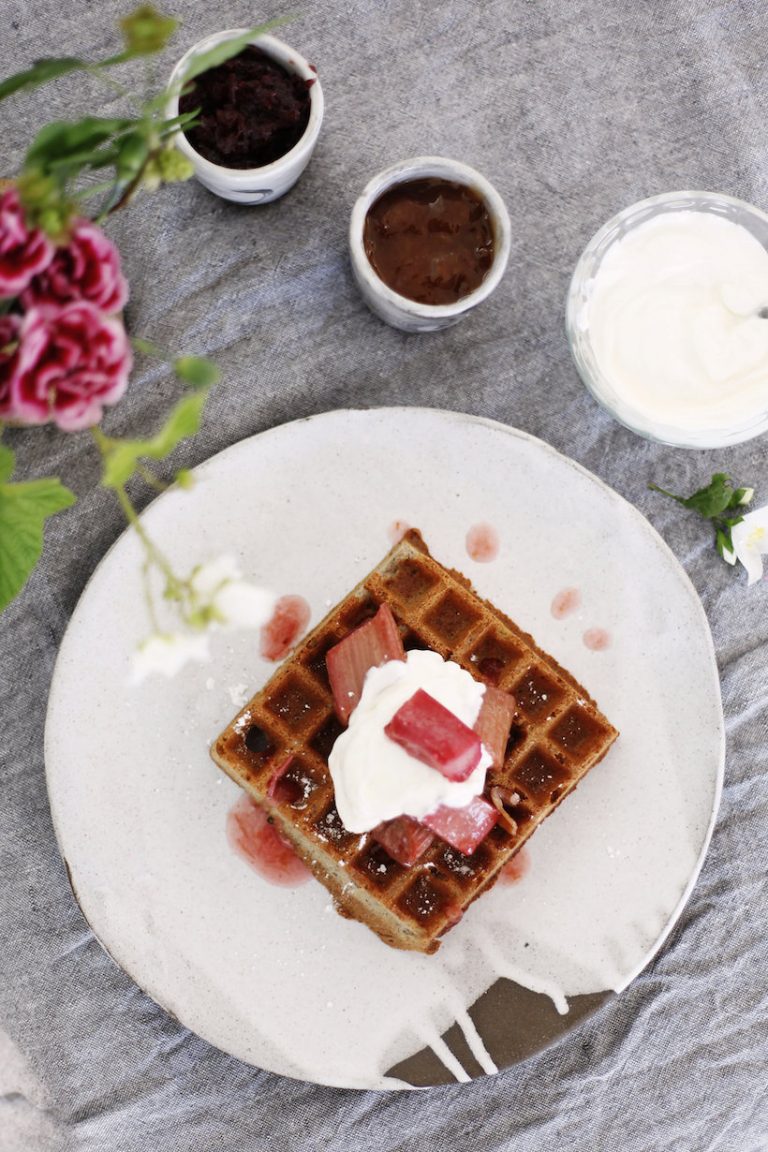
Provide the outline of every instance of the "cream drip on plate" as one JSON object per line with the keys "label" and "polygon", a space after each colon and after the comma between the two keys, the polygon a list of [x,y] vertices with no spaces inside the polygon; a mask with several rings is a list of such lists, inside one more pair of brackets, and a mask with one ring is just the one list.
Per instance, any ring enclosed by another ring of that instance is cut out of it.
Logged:
{"label": "cream drip on plate", "polygon": [[382,822],[404,814],[419,819],[442,805],[461,809],[482,792],[491,758],[484,746],[479,764],[465,782],[450,781],[438,771],[416,759],[386,735],[384,730],[394,714],[419,689],[423,689],[470,728],[474,725],[482,705],[485,687],[457,664],[443,659],[436,652],[416,650],[407,653],[406,660],[391,661],[367,672],[360,700],[350,718],[349,728],[337,738],[329,758],[329,766],[334,786],[337,810],[345,827],[354,834],[369,831]]}
{"label": "cream drip on plate", "polygon": [[710,211],[681,210],[661,214],[639,225],[609,248],[597,271],[579,323],[587,329],[597,365],[618,398],[639,415],[652,433],[654,425],[681,427],[693,431],[727,429],[756,419],[768,409],[768,320],[760,314],[768,307],[768,253],[748,229]]}

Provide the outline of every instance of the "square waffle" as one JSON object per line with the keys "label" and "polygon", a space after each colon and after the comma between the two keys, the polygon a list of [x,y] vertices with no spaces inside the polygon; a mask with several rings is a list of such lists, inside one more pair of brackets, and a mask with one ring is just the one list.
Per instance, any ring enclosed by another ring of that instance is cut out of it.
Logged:
{"label": "square waffle", "polygon": [[[210,752],[218,765],[271,815],[279,829],[332,894],[340,913],[364,922],[389,945],[431,953],[439,947],[439,937],[457,923],[467,906],[494,883],[499,873],[539,825],[605,754],[618,734],[578,682],[494,605],[480,599],[464,576],[436,562],[417,530],[411,530],[358,586],[314,628],[216,740]],[[343,729],[336,716],[325,662],[326,652],[387,602],[400,629],[405,649],[431,649],[463,666],[474,678],[514,694],[517,708],[501,769],[489,769],[485,795],[497,784],[511,798],[506,820],[497,824],[472,855],[465,855],[437,838],[415,864],[407,868],[394,861],[370,834],[348,833],[338,816],[327,762],[332,746]]]}

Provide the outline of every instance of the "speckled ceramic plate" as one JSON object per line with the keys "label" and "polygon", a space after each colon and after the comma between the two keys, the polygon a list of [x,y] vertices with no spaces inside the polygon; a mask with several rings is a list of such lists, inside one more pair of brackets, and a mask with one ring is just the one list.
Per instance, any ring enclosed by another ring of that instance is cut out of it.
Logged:
{"label": "speckled ceramic plate", "polygon": [[[432,957],[391,951],[364,927],[335,915],[326,891],[314,881],[290,890],[265,883],[228,845],[224,823],[238,792],[208,758],[208,745],[246,696],[270,676],[252,633],[215,636],[211,664],[190,666],[176,678],[127,687],[132,650],[146,632],[137,541],[126,533],[106,556],[83,594],[62,645],[52,687],[46,733],[48,786],[56,831],[76,896],[99,941],[136,982],[186,1026],[236,1057],[279,1073],[339,1086],[382,1089],[466,1079],[510,1065],[546,1044],[631,982],[660,947],[690,893],[710,837],[723,777],[723,725],[717,672],[705,614],[681,566],[639,513],[597,479],[541,442],[502,425],[460,414],[414,409],[335,412],[287,425],[235,445],[198,469],[195,489],[158,498],[143,518],[181,569],[226,551],[235,553],[248,577],[279,592],[306,596],[315,622],[385,554],[393,520],[420,527],[436,558],[465,572],[478,589],[523,626],[585,685],[622,734],[606,758],[530,840],[528,875],[481,897]],[[493,525],[501,543],[497,559],[480,565],[466,555],[466,534],[478,522]],[[579,589],[580,605],[562,619],[552,614],[552,601],[565,587]],[[598,652],[584,644],[595,629],[607,644]]]}

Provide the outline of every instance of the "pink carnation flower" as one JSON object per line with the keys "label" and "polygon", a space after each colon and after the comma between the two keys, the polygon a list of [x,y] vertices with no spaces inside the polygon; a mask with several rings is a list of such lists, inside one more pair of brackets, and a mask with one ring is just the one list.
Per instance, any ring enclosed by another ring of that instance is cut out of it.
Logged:
{"label": "pink carnation flower", "polygon": [[107,313],[115,313],[123,309],[128,297],[128,285],[121,272],[119,252],[98,226],[87,220],[78,220],[73,227],[68,245],[57,248],[52,260],[43,271],[32,280],[22,297],[25,307],[59,305],[77,300],[86,300]]}
{"label": "pink carnation flower", "polygon": [[18,358],[18,347],[19,331],[21,324],[21,317],[14,314],[0,316],[0,419],[7,418],[10,389],[10,383]]}
{"label": "pink carnation flower", "polygon": [[42,271],[50,262],[54,253],[54,245],[40,229],[29,229],[26,224],[19,196],[15,189],[9,189],[0,196],[0,298],[16,296],[27,287],[33,277]]}
{"label": "pink carnation flower", "polygon": [[17,322],[18,348],[7,363],[0,362],[0,419],[31,425],[52,421],[64,431],[75,431],[94,425],[101,419],[103,406],[116,404],[125,392],[132,363],[130,346],[121,320],[106,317],[88,301],[77,301],[56,309],[31,307],[23,318],[9,316],[2,319]]}

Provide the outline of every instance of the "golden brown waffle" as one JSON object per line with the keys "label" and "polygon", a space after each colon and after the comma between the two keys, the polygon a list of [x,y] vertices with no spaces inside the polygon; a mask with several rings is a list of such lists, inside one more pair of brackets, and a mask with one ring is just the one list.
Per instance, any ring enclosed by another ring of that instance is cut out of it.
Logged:
{"label": "golden brown waffle", "polygon": [[[439,945],[439,937],[459,920],[466,906],[496,881],[499,872],[540,824],[608,750],[618,734],[577,681],[502,612],[476,595],[466,577],[434,561],[419,533],[412,529],[368,576],[302,642],[211,747],[214,760],[264,808],[335,898],[340,912],[368,924],[387,944],[432,953]],[[407,868],[393,861],[369,834],[349,834],[339,820],[326,759],[342,727],[336,717],[325,664],[327,651],[387,602],[401,631],[405,648],[429,648],[460,664],[476,679],[513,693],[518,705],[502,769],[489,771],[485,796],[497,785],[517,795],[506,811],[511,819],[496,825],[472,856],[466,856],[437,838],[415,865]],[[293,758],[276,791],[269,783],[288,756]]]}

